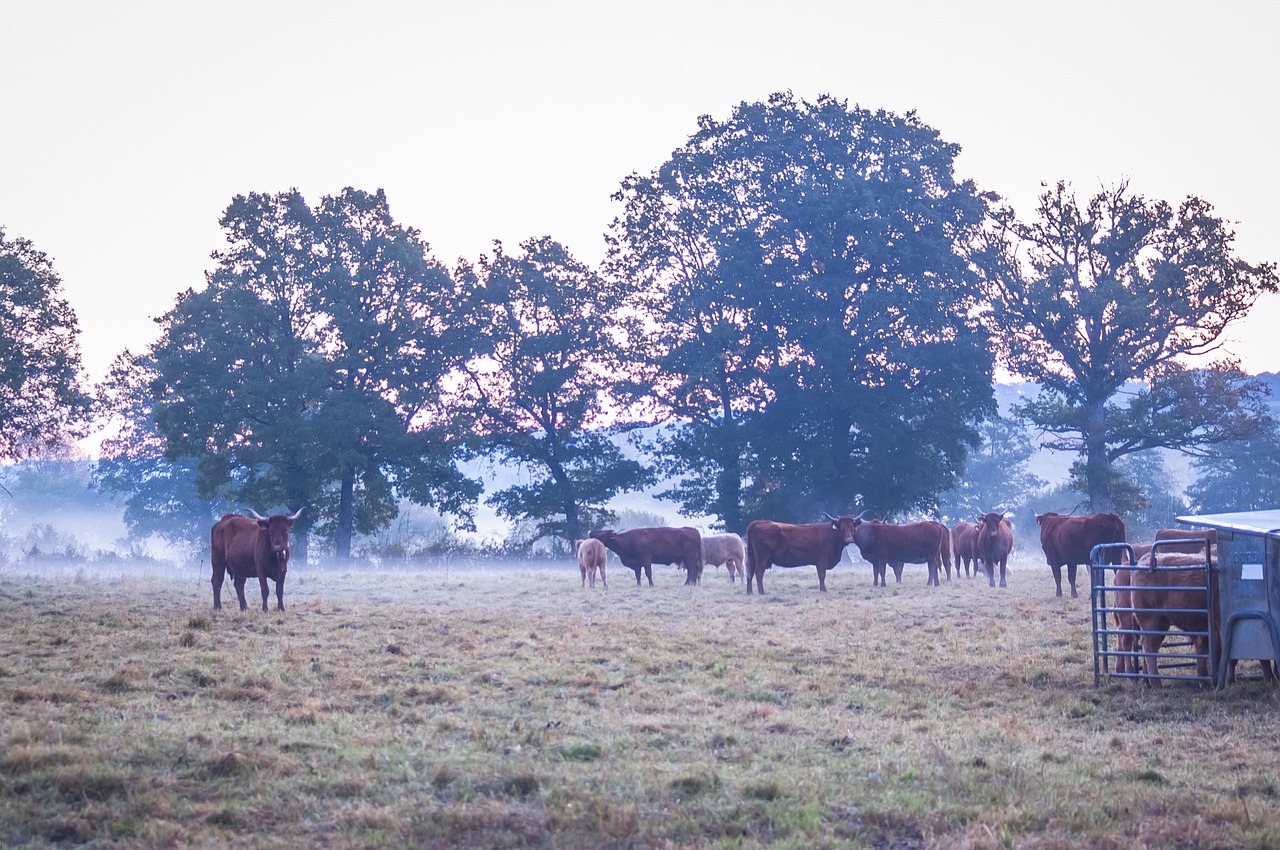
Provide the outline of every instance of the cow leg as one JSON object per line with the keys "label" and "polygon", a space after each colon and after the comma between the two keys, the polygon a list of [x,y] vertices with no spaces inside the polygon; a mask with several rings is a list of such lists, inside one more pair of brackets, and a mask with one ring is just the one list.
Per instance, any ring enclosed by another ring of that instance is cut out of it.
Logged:
{"label": "cow leg", "polygon": [[241,611],[247,610],[247,602],[244,591],[246,577],[241,575],[236,575],[233,579]]}
{"label": "cow leg", "polygon": [[754,575],[757,593],[764,595],[763,584],[763,573],[769,564],[753,563],[751,566],[751,572],[748,573],[746,580],[747,591],[748,595],[752,595],[752,579]]}
{"label": "cow leg", "polygon": [[820,565],[817,567],[820,591],[824,593],[827,591],[825,584],[825,576],[827,571],[826,567]]}
{"label": "cow leg", "polygon": [[283,601],[283,592],[286,576],[282,574],[276,584],[277,610],[283,612],[285,608]]}
{"label": "cow leg", "polygon": [[1076,580],[1077,570],[1077,565],[1073,563],[1067,565],[1067,573],[1071,591],[1072,598],[1078,597]]}
{"label": "cow leg", "polygon": [[934,559],[928,560],[928,573],[927,586],[940,586],[940,569],[941,565]]}
{"label": "cow leg", "polygon": [[632,568],[635,574],[636,584],[637,586],[641,586],[641,580],[642,566],[636,566]]}
{"label": "cow leg", "polygon": [[896,584],[902,584],[902,576],[904,567],[904,563],[894,563],[892,565],[895,575]]}
{"label": "cow leg", "polygon": [[262,599],[262,609],[264,612],[268,611],[269,590],[267,577],[264,571],[260,570],[258,576]]}
{"label": "cow leg", "polygon": [[643,567],[649,586],[653,587],[652,570],[652,563],[647,561],[643,565]]}
{"label": "cow leg", "polygon": [[1050,565],[1056,589],[1056,597],[1062,597],[1062,588],[1061,584],[1062,580],[1061,573],[1061,565]]}
{"label": "cow leg", "polygon": [[1158,677],[1158,660],[1157,656],[1166,636],[1165,632],[1168,628],[1167,621],[1161,629],[1154,629],[1155,634],[1145,634],[1140,636],[1139,642],[1142,648],[1144,655],[1141,660],[1141,665],[1147,685],[1153,687],[1161,687],[1162,683]]}
{"label": "cow leg", "polygon": [[214,609],[219,611],[222,607],[221,600],[221,591],[225,576],[225,565],[219,566],[215,564],[211,580],[214,600]]}
{"label": "cow leg", "polygon": [[587,584],[587,571],[585,567],[580,565],[581,585],[584,589]]}
{"label": "cow leg", "polygon": [[999,586],[1002,588],[1007,588],[1007,559],[1003,559],[999,562],[1000,572],[1000,582]]}
{"label": "cow leg", "polygon": [[602,562],[599,566],[599,570],[602,587],[607,588],[606,571],[606,564]]}

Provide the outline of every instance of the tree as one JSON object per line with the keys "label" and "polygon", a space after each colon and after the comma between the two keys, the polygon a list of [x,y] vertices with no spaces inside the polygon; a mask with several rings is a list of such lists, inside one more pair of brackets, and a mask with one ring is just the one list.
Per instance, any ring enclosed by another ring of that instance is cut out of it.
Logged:
{"label": "tree", "polygon": [[1186,491],[1194,512],[1200,514],[1258,510],[1275,508],[1280,494],[1280,427],[1273,421],[1268,423],[1261,435],[1253,439],[1224,442],[1216,447],[1214,452],[1193,460],[1192,465],[1199,477]]}
{"label": "tree", "polygon": [[646,486],[653,478],[638,462],[627,458],[609,437],[607,426],[618,406],[610,390],[622,368],[613,307],[621,300],[610,284],[548,237],[522,242],[520,255],[511,256],[496,242],[493,257],[482,257],[477,268],[462,267],[457,274],[466,292],[460,310],[467,318],[472,353],[463,371],[465,379],[452,403],[464,415],[482,450],[528,469],[531,481],[501,490],[488,499],[506,519],[539,519],[537,534],[572,540],[613,519],[604,506],[614,495]]}
{"label": "tree", "polygon": [[0,461],[19,459],[54,447],[83,435],[89,401],[81,386],[81,366],[76,313],[61,295],[61,281],[48,257],[23,237],[8,239],[0,227]]}
{"label": "tree", "polygon": [[953,521],[963,520],[972,522],[976,515],[991,512],[1011,512],[1026,501],[1032,493],[1046,487],[1045,481],[1029,471],[1028,465],[1035,451],[1032,438],[1025,427],[1017,421],[997,415],[981,425],[980,429],[982,444],[969,454],[957,486],[941,495],[939,507],[942,513]]}
{"label": "tree", "polygon": [[1202,371],[1184,366],[1185,358],[1217,352],[1224,329],[1245,315],[1260,293],[1277,291],[1275,264],[1250,265],[1234,255],[1232,233],[1203,200],[1191,196],[1178,208],[1131,193],[1126,183],[1101,191],[1082,206],[1065,182],[1041,194],[1034,221],[1022,224],[1008,208],[999,211],[984,262],[1003,359],[1012,371],[1040,384],[1041,393],[1016,411],[1052,436],[1046,447],[1080,453],[1091,509],[1104,512],[1113,508],[1111,464],[1124,455],[1157,447],[1187,451],[1256,433],[1262,411],[1263,385],[1244,376],[1232,361],[1223,360]]}
{"label": "tree", "polygon": [[886,513],[924,506],[953,483],[969,448],[978,443],[976,424],[992,412],[992,362],[985,331],[977,320],[979,287],[967,253],[987,214],[988,198],[952,174],[957,148],[914,116],[864,110],[824,95],[813,104],[780,92],[764,103],[741,103],[725,123],[704,115],[695,134],[653,174],[629,176],[615,197],[625,208],[610,233],[610,269],[635,287],[637,304],[654,331],[636,340],[632,358],[647,368],[637,386],[676,427],[658,437],[658,454],[668,474],[683,476],[675,495],[689,511],[714,513],[724,527],[741,531],[750,518],[804,519],[861,505]]}
{"label": "tree", "polygon": [[93,469],[93,487],[121,498],[124,505],[123,520],[131,535],[141,537],[154,536],[183,547],[190,553],[202,553],[208,550],[210,528],[222,514],[238,511],[240,506],[224,498],[202,498],[197,483],[199,477],[196,457],[186,456],[169,459],[165,457],[165,442],[155,427],[153,399],[149,390],[155,375],[148,356],[136,356],[127,350],[118,355],[105,379],[96,388],[98,407],[112,427],[100,446],[100,456]]}
{"label": "tree", "polygon": [[417,232],[392,221],[384,194],[348,189],[310,209],[298,192],[235,197],[222,219],[230,248],[214,255],[217,264],[202,292],[188,291],[162,320],[163,334],[149,355],[156,374],[151,384],[156,425],[171,460],[186,456],[197,458],[201,496],[225,495],[250,504],[308,508],[297,526],[299,556],[305,559],[306,531],[314,524],[331,531],[338,559],[348,558],[352,531],[369,531],[395,517],[397,491],[464,516],[479,487],[456,471],[436,407],[442,377],[454,363],[455,344],[438,317],[451,313],[452,284],[447,272],[430,258]]}

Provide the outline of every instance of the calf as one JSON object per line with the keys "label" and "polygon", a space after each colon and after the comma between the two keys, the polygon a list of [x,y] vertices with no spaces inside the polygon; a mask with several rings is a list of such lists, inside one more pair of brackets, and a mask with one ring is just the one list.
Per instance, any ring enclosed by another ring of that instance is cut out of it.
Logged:
{"label": "calf", "polygon": [[744,576],[745,556],[744,543],[739,535],[731,533],[701,536],[703,565],[726,566],[731,583],[736,583],[736,576]]}
{"label": "calf", "polygon": [[602,585],[607,588],[606,570],[607,558],[607,550],[603,543],[597,539],[589,538],[584,540],[578,540],[574,542],[582,580],[582,587],[586,587],[589,579],[590,585],[593,589],[596,581],[596,573],[598,569]]}

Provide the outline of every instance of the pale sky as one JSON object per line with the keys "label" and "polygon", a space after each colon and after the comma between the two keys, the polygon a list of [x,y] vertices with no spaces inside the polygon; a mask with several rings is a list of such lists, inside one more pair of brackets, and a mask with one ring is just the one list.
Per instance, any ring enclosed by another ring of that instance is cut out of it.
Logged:
{"label": "pale sky", "polygon": [[[956,169],[1029,216],[1042,181],[1071,180],[1081,196],[1126,178],[1137,193],[1178,204],[1189,193],[1206,198],[1237,231],[1237,252],[1249,262],[1280,260],[1280,66],[1277,62],[1280,5],[1272,2],[808,2],[358,2],[79,2],[0,0],[0,225],[50,255],[79,318],[85,365],[96,380],[121,349],[145,350],[178,292],[202,286],[210,252],[222,246],[219,216],[235,194],[300,189],[312,204],[346,186],[386,191],[396,220],[419,229],[438,260],[474,259],[497,238],[509,245],[547,234],[592,264],[604,257],[604,231],[619,211],[610,197],[628,173],[656,168],[693,133],[700,113],[727,119],[734,105],[788,89],[809,100],[825,92],[864,107],[917,114],[963,150]],[[1229,346],[1251,372],[1280,371],[1280,295],[1260,303]]]}

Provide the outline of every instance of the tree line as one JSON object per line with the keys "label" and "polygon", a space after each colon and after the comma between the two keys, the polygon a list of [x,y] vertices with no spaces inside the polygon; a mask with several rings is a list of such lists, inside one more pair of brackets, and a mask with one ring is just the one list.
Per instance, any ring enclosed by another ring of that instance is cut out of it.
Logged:
{"label": "tree line", "polygon": [[[936,510],[940,494],[963,489],[970,469],[1001,465],[1003,431],[993,392],[997,368],[1033,381],[1040,391],[1012,412],[1045,435],[1048,447],[1077,454],[1073,478],[1094,511],[1125,505],[1124,459],[1158,447],[1212,457],[1229,472],[1234,454],[1277,444],[1264,386],[1219,351],[1224,331],[1278,284],[1275,263],[1249,263],[1235,255],[1233,232],[1206,201],[1191,196],[1175,207],[1116,183],[1081,199],[1067,183],[1047,184],[1031,217],[1021,219],[994,194],[953,173],[958,148],[914,115],[862,109],[827,95],[811,102],[781,92],[762,102],[739,104],[724,121],[703,115],[696,131],[658,169],[621,180],[604,263],[593,269],[548,235],[447,267],[433,257],[421,233],[393,218],[385,192],[349,188],[311,203],[296,191],[235,196],[220,219],[227,245],[213,255],[204,286],[180,292],[147,351],[122,351],[102,385],[88,389],[79,374],[75,319],[48,259],[27,241],[0,236],[0,457],[34,455],[110,416],[116,429],[103,445],[99,484],[124,495],[135,516],[187,517],[205,533],[210,504],[307,507],[297,528],[302,558],[309,534],[321,534],[344,559],[354,535],[387,525],[404,501],[432,506],[466,528],[481,497],[506,518],[536,521],[539,534],[571,540],[614,520],[606,506],[615,495],[669,479],[664,497],[735,532],[757,517],[806,522],[827,513],[903,514]],[[522,481],[487,495],[459,464],[482,457],[521,468]],[[640,450],[639,461],[616,444],[628,431]]]}

